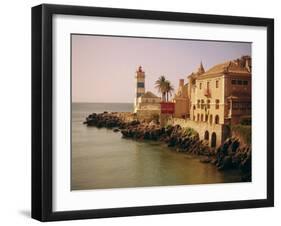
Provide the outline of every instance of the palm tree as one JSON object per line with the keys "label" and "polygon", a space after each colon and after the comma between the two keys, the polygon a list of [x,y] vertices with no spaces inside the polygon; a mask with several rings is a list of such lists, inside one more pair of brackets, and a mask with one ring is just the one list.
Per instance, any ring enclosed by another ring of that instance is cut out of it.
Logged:
{"label": "palm tree", "polygon": [[166,80],[165,75],[164,77],[163,75],[159,77],[157,81],[156,79],[155,86],[155,88],[157,88],[159,93],[163,94],[162,95],[162,101],[165,101],[166,93]]}
{"label": "palm tree", "polygon": [[174,92],[174,87],[172,85],[170,81],[166,80],[165,83],[165,92],[167,96],[166,99],[168,103],[169,99],[169,96],[172,96],[173,90]]}

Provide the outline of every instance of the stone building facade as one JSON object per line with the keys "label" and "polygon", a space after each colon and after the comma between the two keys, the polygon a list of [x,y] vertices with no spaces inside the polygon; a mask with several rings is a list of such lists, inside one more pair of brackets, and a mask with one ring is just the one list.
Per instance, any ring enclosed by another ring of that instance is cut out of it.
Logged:
{"label": "stone building facade", "polygon": [[[189,116],[190,121],[196,122],[196,128],[200,130],[201,136],[210,141],[210,146],[217,146],[221,144],[227,136],[228,126],[239,123],[242,117],[251,117],[251,57],[247,56],[242,56],[241,58],[216,65],[206,71],[201,63],[197,71],[192,73],[187,77],[188,83],[186,84],[182,84],[182,79],[180,82],[179,91],[184,89],[186,100],[184,104],[180,101],[176,101],[180,95],[176,94],[174,99],[175,103],[175,109],[180,109],[179,114],[173,115],[178,118],[182,118],[181,115]],[[200,127],[205,128],[207,131],[201,131]],[[213,139],[209,134],[214,134]],[[221,130],[217,128],[221,126]]]}
{"label": "stone building facade", "polygon": [[184,79],[180,79],[179,82],[179,87],[173,99],[173,101],[175,104],[175,108],[174,117],[179,118],[189,118],[190,116],[189,107],[190,109],[190,100],[188,94],[188,88],[189,84],[184,84]]}

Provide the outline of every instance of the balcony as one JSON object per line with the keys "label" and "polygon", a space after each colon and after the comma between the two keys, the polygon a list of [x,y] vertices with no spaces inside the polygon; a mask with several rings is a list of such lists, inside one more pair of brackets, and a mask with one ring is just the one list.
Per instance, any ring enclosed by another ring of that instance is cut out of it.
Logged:
{"label": "balcony", "polygon": [[212,97],[211,96],[211,92],[209,88],[206,88],[204,91],[204,96],[206,96],[208,98]]}

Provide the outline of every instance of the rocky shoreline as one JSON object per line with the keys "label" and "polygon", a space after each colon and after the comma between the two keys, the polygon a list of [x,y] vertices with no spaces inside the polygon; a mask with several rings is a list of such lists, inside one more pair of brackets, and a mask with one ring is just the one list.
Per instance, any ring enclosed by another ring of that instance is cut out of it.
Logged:
{"label": "rocky shoreline", "polygon": [[106,128],[111,129],[115,132],[121,132],[123,137],[138,140],[153,140],[167,143],[168,146],[173,148],[180,152],[201,156],[201,163],[212,163],[220,170],[237,169],[241,169],[241,181],[251,181],[251,146],[243,144],[235,137],[228,138],[222,145],[217,148],[209,148],[207,141],[200,140],[197,132],[190,128],[183,128],[178,125],[162,127],[157,123],[153,121],[147,122],[137,120],[132,113],[125,113],[113,112],[111,113],[106,112],[98,114],[94,113],[88,116],[84,123],[88,126],[94,126],[98,128]]}

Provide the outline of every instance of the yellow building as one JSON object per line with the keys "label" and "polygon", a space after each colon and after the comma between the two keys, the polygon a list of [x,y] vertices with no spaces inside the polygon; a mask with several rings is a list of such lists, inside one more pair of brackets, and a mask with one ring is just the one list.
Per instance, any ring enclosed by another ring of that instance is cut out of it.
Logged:
{"label": "yellow building", "polygon": [[205,71],[202,64],[200,66],[197,73],[192,73],[188,78],[190,86],[189,92],[190,92],[191,101],[190,118],[195,121],[206,122],[212,124],[235,124],[239,122],[241,116],[251,116],[251,58],[247,56],[242,57],[242,58],[216,65],[207,71]]}
{"label": "yellow building", "polygon": [[[247,56],[242,56],[241,58],[216,65],[205,72],[202,62],[196,72],[192,73],[187,77],[188,83],[184,84],[183,80],[180,80],[179,88],[174,98],[175,106],[175,113],[174,117],[178,124],[180,121],[185,126],[193,128],[198,132],[201,139],[208,140],[211,147],[216,147],[222,143],[229,135],[229,129],[226,125],[236,124],[239,123],[242,117],[251,117],[251,57]],[[178,119],[180,118],[184,118],[185,115],[188,119]]]}
{"label": "yellow building", "polygon": [[175,104],[175,108],[174,117],[181,118],[189,118],[190,116],[189,112],[190,104],[188,93],[188,83],[186,84],[184,84],[184,79],[180,79],[179,82],[179,86],[177,91],[173,99],[173,101]]}

